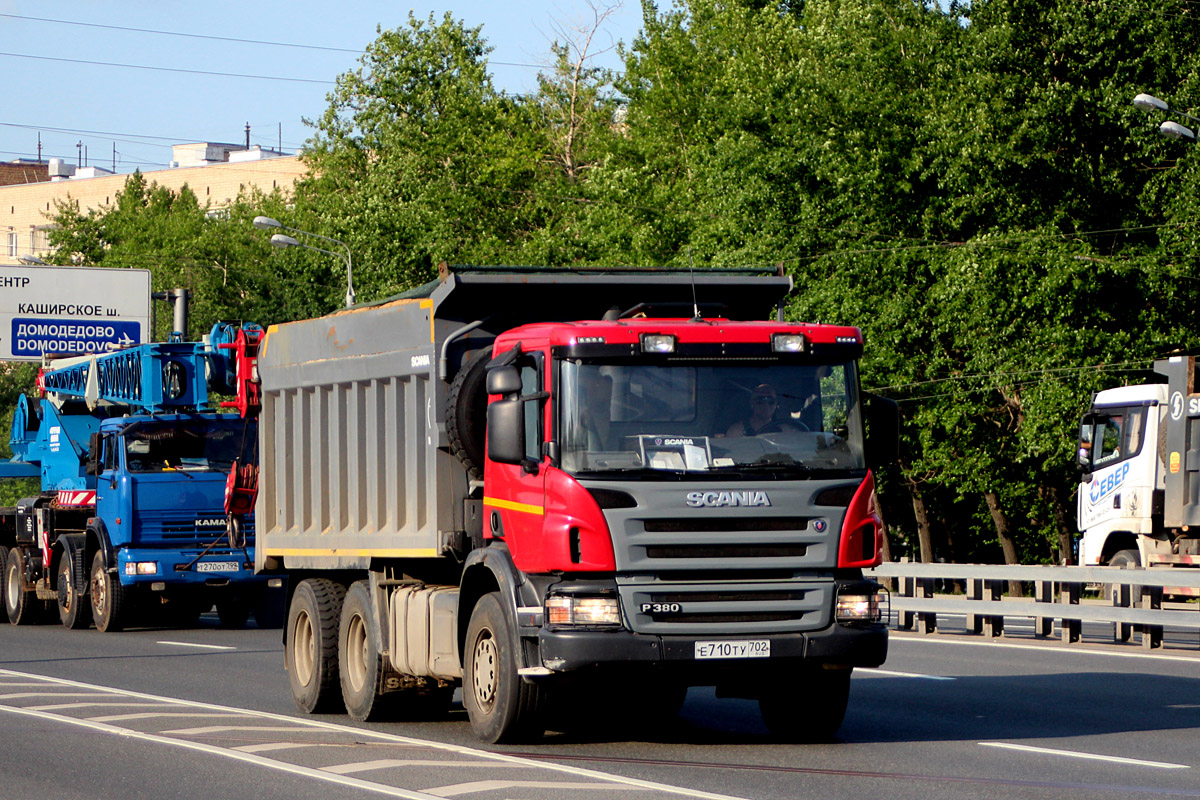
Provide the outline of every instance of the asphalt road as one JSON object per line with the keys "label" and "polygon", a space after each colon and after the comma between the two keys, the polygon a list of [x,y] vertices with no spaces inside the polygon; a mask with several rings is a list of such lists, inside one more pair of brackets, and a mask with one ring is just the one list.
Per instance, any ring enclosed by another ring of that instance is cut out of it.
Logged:
{"label": "asphalt road", "polygon": [[0,627],[0,800],[128,798],[273,798],[462,797],[468,800],[548,800],[552,798],[855,798],[1075,798],[1200,797],[1200,650],[1145,654],[1138,647],[1068,646],[1017,639],[993,643],[977,637],[895,634],[884,669],[856,672],[849,711],[836,744],[792,745],[771,741],[752,702],[715,698],[710,690],[692,689],[680,717],[657,724],[629,715],[521,747],[485,747],[475,740],[457,703],[446,722],[358,724],[343,716],[303,716],[294,710],[287,688],[279,631],[222,630],[207,616],[198,628],[105,634],[52,627]]}

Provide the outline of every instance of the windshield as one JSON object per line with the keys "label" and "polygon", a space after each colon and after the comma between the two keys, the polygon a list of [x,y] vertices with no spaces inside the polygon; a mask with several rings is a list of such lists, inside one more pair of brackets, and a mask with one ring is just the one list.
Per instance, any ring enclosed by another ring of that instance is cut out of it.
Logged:
{"label": "windshield", "polygon": [[126,467],[131,472],[156,472],[166,470],[206,471],[228,472],[234,459],[242,455],[244,442],[247,455],[253,446],[256,433],[253,423],[247,428],[244,420],[193,420],[173,422],[135,424],[127,429],[123,437],[126,456]]}
{"label": "windshield", "polygon": [[794,472],[862,470],[865,466],[854,363],[799,364],[768,360],[750,362],[692,361],[685,365],[656,365],[572,360],[562,362],[560,374],[560,436],[563,468],[570,473],[640,470],[726,471],[779,470]]}

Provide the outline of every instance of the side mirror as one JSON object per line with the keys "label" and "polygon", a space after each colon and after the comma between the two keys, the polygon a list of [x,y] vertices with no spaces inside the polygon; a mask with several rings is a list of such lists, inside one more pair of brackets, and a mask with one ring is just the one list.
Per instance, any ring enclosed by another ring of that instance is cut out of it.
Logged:
{"label": "side mirror", "polygon": [[92,433],[89,438],[89,448],[86,456],[85,471],[85,475],[97,475],[100,471],[100,456],[101,442],[99,433]]}
{"label": "side mirror", "polygon": [[522,388],[521,378],[518,369],[513,365],[490,368],[487,373],[486,386],[487,394],[505,396],[520,392]]}
{"label": "side mirror", "polygon": [[867,427],[865,453],[868,466],[875,468],[897,461],[899,453],[899,409],[895,401],[869,393],[863,393],[865,417]]}
{"label": "side mirror", "polygon": [[[525,459],[525,431],[523,402],[517,397],[493,401],[487,408],[487,457],[495,462],[509,464],[521,464]],[[488,391],[492,393],[493,376],[503,370],[496,370],[488,374]]]}

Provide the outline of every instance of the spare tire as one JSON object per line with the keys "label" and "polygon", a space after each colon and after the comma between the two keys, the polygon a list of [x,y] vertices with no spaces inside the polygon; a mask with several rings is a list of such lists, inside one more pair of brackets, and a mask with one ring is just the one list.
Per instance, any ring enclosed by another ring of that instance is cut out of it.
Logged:
{"label": "spare tire", "polygon": [[450,387],[445,417],[451,451],[465,467],[472,478],[481,479],[483,475],[485,444],[487,399],[486,384],[487,368],[492,358],[492,347],[489,345],[475,353],[457,372]]}

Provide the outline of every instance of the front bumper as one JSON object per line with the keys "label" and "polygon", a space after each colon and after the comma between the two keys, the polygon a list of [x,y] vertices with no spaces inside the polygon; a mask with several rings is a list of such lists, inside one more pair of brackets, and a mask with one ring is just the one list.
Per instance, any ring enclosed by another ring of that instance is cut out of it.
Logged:
{"label": "front bumper", "polygon": [[[242,551],[211,551],[192,564],[198,553],[182,553],[177,550],[150,548],[126,549],[118,550],[116,564],[117,574],[122,585],[129,586],[159,584],[199,586],[224,586],[233,583],[244,584],[265,583],[270,576],[255,576],[253,557],[247,558]],[[131,563],[153,563],[158,566],[153,573],[126,574],[126,565]],[[236,565],[236,569],[228,569],[228,565]],[[190,569],[181,569],[191,563]]]}
{"label": "front bumper", "polygon": [[[657,669],[689,675],[696,681],[703,681],[707,675],[714,675],[732,670],[741,671],[769,670],[785,666],[877,667],[885,661],[887,654],[887,627],[883,624],[846,626],[835,624],[821,630],[789,634],[761,634],[741,636],[691,636],[639,634],[628,631],[583,631],[542,629],[538,634],[539,652],[542,666],[556,673],[574,671],[615,664],[653,666]],[[770,640],[772,654],[767,658],[696,660],[696,642],[748,640]]]}

